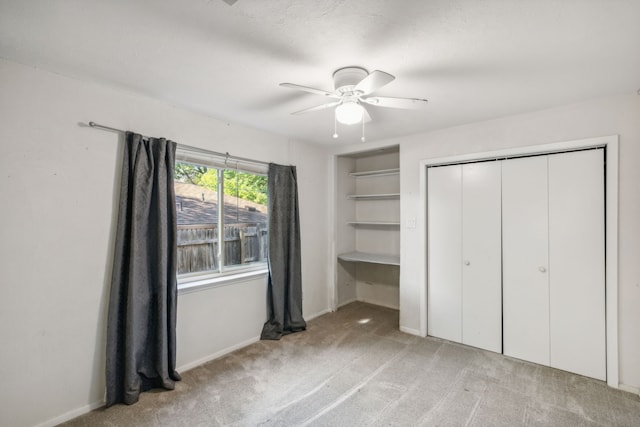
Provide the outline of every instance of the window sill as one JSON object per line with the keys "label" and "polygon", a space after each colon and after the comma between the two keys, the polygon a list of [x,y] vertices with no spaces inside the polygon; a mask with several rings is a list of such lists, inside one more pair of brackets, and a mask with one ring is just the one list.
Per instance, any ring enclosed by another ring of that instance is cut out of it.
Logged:
{"label": "window sill", "polygon": [[200,279],[196,278],[183,279],[183,280],[178,279],[178,295],[186,294],[201,291],[218,287],[230,285],[234,283],[245,281],[261,277],[266,277],[268,273],[268,267],[258,269],[214,277],[209,277]]}

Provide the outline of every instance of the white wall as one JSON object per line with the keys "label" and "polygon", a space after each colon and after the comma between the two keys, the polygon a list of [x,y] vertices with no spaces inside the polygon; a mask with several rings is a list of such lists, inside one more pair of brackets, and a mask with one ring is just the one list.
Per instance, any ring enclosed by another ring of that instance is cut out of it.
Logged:
{"label": "white wall", "polygon": [[[326,181],[318,177],[332,176],[332,164],[323,148],[297,142],[181,110],[145,97],[67,78],[0,60],[0,195],[2,202],[0,229],[0,283],[5,294],[0,300],[0,376],[3,382],[0,391],[0,425],[54,424],[102,404],[104,383],[104,336],[121,142],[118,135],[78,125],[91,120],[117,128],[132,129],[147,135],[168,137],[182,143],[246,157],[298,166],[301,217],[304,311],[307,318],[326,311],[329,307],[328,278],[333,278],[335,262],[328,243],[334,210]],[[640,176],[640,96],[621,96],[392,140],[338,147],[333,152],[340,154],[401,143],[401,221],[419,217],[419,163],[422,159],[615,134],[620,134],[619,277],[619,350],[621,383],[640,388],[640,283],[640,194],[637,190]],[[178,297],[178,366],[189,366],[255,339],[265,318],[265,280],[251,280]],[[416,229],[401,228],[401,326],[407,330],[420,330],[419,295],[424,284],[418,281],[425,257],[419,241],[425,225],[419,223]],[[247,321],[235,325],[224,320],[230,309],[243,310]]]}
{"label": "white wall", "polygon": [[[22,426],[55,424],[103,404],[106,303],[108,296],[122,142],[120,135],[79,125],[91,121],[123,129],[131,129],[147,135],[168,137],[180,143],[298,167],[301,221],[304,313],[307,318],[328,311],[328,188],[325,179],[330,162],[324,149],[184,111],[146,97],[64,77],[0,60],[0,196],[3,204],[0,225],[0,281],[4,294],[0,301],[0,379],[0,425]],[[256,339],[266,318],[266,281],[262,278],[178,296],[178,367],[188,367]]]}
{"label": "white wall", "polygon": [[[348,175],[355,170],[355,159],[347,157],[336,157],[335,162],[336,173],[335,175],[336,183],[334,191],[335,213],[335,226],[334,230],[336,245],[335,249],[336,255],[356,251],[356,229],[352,226],[348,225],[348,221],[352,221],[356,216],[356,202],[347,198],[348,195],[356,193],[356,184],[354,179]],[[355,263],[344,261],[339,261],[334,257],[336,263],[335,282],[336,307],[342,306],[357,300],[356,271]]]}
{"label": "white wall", "polygon": [[[420,203],[419,192],[420,160],[456,155],[610,135],[620,135],[619,192],[619,381],[628,390],[640,387],[640,334],[638,330],[640,323],[640,201],[640,166],[640,96],[629,95],[606,98],[569,106],[479,123],[397,139],[386,143],[400,143],[401,169],[401,222],[405,225],[408,219],[421,218],[421,211],[425,208]],[[420,330],[421,315],[419,306],[421,291],[425,285],[421,280],[426,254],[421,242],[425,232],[425,224],[419,221],[416,229],[401,228],[401,246],[400,323],[404,330],[415,332]]]}

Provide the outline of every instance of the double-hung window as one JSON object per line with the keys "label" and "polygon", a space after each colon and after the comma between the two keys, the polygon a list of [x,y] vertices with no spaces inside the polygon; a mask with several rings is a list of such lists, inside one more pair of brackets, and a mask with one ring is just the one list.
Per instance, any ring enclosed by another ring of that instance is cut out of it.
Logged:
{"label": "double-hung window", "polygon": [[237,161],[199,150],[177,147],[175,167],[175,188],[177,219],[177,268],[179,285],[204,281],[219,280],[233,275],[266,269],[268,239],[267,194],[267,166],[258,162]]}

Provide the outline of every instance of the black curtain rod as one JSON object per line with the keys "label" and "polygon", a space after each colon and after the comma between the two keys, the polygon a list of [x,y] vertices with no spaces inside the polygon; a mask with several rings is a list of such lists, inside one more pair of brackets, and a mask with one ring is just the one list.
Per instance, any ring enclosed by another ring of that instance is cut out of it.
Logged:
{"label": "black curtain rod", "polygon": [[[231,155],[227,152],[228,153],[222,153],[214,151],[204,149],[197,147],[190,146],[178,143],[178,146],[185,149],[198,152],[204,154],[214,155],[222,157],[226,159],[256,164],[269,165],[269,162],[260,161]],[[119,129],[98,124],[90,120],[89,126],[93,128],[111,131],[124,134],[127,131]],[[142,136],[148,138],[150,137]]]}

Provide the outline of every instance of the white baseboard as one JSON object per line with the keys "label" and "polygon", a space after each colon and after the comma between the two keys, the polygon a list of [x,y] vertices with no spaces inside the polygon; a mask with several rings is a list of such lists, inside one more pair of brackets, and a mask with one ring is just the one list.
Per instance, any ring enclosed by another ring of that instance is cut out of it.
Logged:
{"label": "white baseboard", "polygon": [[638,395],[640,395],[640,387],[632,386],[620,383],[618,387],[620,390]]}
{"label": "white baseboard", "polygon": [[[234,351],[245,347],[259,341],[261,336],[257,336],[241,342],[204,357],[192,362],[188,363],[177,368],[179,372],[187,371],[191,369],[195,368],[208,362],[214,360]],[[318,317],[330,312],[328,308],[317,313],[307,316],[305,316],[305,320],[311,320]]]}
{"label": "white baseboard", "polygon": [[75,418],[90,412],[101,407],[105,406],[105,400],[94,402],[63,414],[36,425],[35,427],[52,427],[71,420]]}
{"label": "white baseboard", "polygon": [[177,368],[178,372],[188,371],[189,370],[216,359],[221,357],[236,350],[243,348],[260,340],[260,336],[256,336],[229,347],[223,349],[214,353],[192,362],[190,362]]}
{"label": "white baseboard", "polygon": [[[205,357],[189,363],[177,368],[178,372],[187,371],[208,362],[214,360],[234,351],[243,348],[260,340],[260,336],[256,336],[244,341],[234,345],[221,350]],[[305,316],[305,320],[311,320],[318,317],[328,313],[332,311],[327,308],[317,313],[307,316]]]}
{"label": "white baseboard", "polygon": [[372,301],[358,300],[360,301],[369,304],[387,308],[399,311],[399,307],[396,305],[387,304],[383,302]]}
{"label": "white baseboard", "polygon": [[304,316],[305,320],[307,321],[312,320],[323,315],[331,312],[331,310],[327,308],[319,312],[308,316]]}
{"label": "white baseboard", "polygon": [[[221,357],[234,351],[259,341],[260,337],[256,336],[232,346],[221,350],[205,357],[178,367],[177,371],[182,372],[187,371],[210,361]],[[36,425],[36,427],[52,427],[90,412],[105,405],[105,401],[101,400],[78,408]]]}
{"label": "white baseboard", "polygon": [[354,302],[359,301],[355,298],[339,303],[337,307],[339,308],[345,306]]}
{"label": "white baseboard", "polygon": [[338,308],[345,306],[349,304],[357,301],[362,302],[373,305],[375,305],[395,310],[399,310],[399,307],[395,305],[392,305],[384,303],[385,302],[371,301],[362,299],[354,298],[341,303],[338,306]]}
{"label": "white baseboard", "polygon": [[400,326],[400,331],[413,335],[419,336],[422,337],[422,335],[419,330],[411,328],[409,328],[404,326]]}
{"label": "white baseboard", "polygon": [[388,308],[395,310],[399,310],[399,306],[395,305],[388,304],[382,301],[377,301],[361,299],[357,299],[357,301],[363,302],[369,304],[383,307]]}

